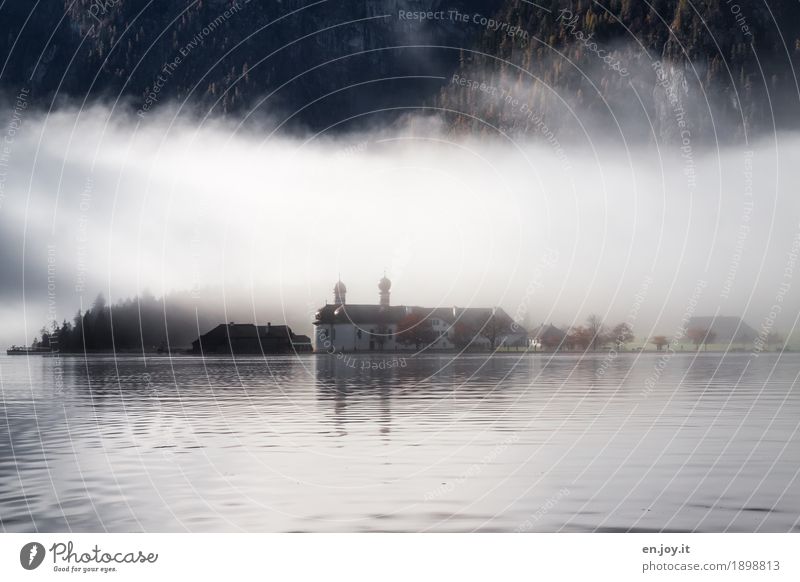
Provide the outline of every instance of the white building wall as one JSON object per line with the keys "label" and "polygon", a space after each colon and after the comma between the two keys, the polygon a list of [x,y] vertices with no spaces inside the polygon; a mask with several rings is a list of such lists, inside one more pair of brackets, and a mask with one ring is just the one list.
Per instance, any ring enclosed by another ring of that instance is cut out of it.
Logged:
{"label": "white building wall", "polygon": [[394,351],[398,346],[393,336],[395,329],[394,325],[388,326],[387,334],[384,338],[382,348],[378,336],[369,334],[371,329],[376,335],[380,327],[376,324],[371,325],[365,324],[358,326],[348,323],[337,323],[335,324],[324,324],[316,327],[314,337],[314,348],[316,352],[324,353],[325,352],[334,353],[360,351]]}
{"label": "white building wall", "polygon": [[[314,348],[316,352],[325,353],[336,353],[360,351],[404,351],[415,350],[417,346],[401,344],[396,341],[394,337],[396,326],[392,325],[388,326],[389,336],[385,338],[382,347],[376,336],[371,336],[370,329],[376,334],[380,328],[379,324],[364,324],[357,326],[350,323],[322,324],[316,327],[314,335]],[[452,350],[457,348],[451,338],[453,331],[452,327],[446,320],[433,320],[432,325],[436,339],[427,350]],[[513,333],[497,338],[496,347],[503,345],[510,345],[519,341],[524,341],[525,334]],[[479,336],[473,340],[472,347],[490,348],[490,341],[484,336]],[[369,340],[373,341],[372,347]],[[359,338],[359,329],[361,333]]]}

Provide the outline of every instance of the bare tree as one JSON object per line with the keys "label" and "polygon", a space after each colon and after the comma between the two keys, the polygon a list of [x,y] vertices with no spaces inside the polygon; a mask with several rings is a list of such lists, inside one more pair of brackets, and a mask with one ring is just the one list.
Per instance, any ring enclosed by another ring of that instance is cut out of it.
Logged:
{"label": "bare tree", "polygon": [[621,349],[626,344],[634,340],[634,335],[631,326],[626,323],[620,323],[614,327],[611,333],[611,339],[615,342],[617,349]]}
{"label": "bare tree", "polygon": [[480,330],[480,334],[489,340],[492,352],[495,350],[498,340],[509,333],[511,329],[512,320],[508,317],[497,313],[497,311],[493,311],[486,319]]}
{"label": "bare tree", "polygon": [[669,344],[669,340],[666,336],[661,335],[652,337],[649,343],[653,343],[656,347],[658,351],[662,351],[663,347]]}
{"label": "bare tree", "polygon": [[591,314],[587,319],[586,329],[589,334],[589,346],[592,350],[596,350],[598,346],[602,345],[605,341],[605,326],[602,319],[597,314]]}

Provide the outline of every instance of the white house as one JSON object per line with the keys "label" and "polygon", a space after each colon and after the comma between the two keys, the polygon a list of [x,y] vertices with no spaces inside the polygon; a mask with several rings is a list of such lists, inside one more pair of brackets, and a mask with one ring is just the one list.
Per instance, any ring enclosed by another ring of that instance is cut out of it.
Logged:
{"label": "white house", "polygon": [[390,306],[391,281],[384,276],[378,283],[379,301],[377,305],[359,304],[347,304],[346,299],[347,288],[341,280],[334,285],[334,299],[332,304],[327,304],[318,310],[315,317],[314,351],[332,353],[366,351],[431,350],[492,349],[502,346],[525,347],[527,343],[527,331],[515,324],[502,308],[430,308],[415,306]]}

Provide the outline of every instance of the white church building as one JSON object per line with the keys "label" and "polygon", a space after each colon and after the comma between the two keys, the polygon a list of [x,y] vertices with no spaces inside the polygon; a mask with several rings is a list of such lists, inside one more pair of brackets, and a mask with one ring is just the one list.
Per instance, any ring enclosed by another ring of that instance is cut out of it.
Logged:
{"label": "white church building", "polygon": [[378,304],[349,304],[346,300],[347,288],[340,279],[333,288],[333,303],[327,303],[315,313],[314,350],[321,353],[336,353],[365,351],[438,350],[482,349],[489,350],[505,347],[527,347],[527,332],[513,321],[502,308],[430,308],[415,306],[391,306],[390,301],[391,282],[385,275],[378,283]]}

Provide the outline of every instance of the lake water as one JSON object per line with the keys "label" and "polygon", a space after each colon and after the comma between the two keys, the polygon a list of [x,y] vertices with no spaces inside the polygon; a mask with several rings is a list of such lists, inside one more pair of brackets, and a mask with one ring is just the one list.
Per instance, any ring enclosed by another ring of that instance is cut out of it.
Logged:
{"label": "lake water", "polygon": [[46,358],[0,356],[0,525],[7,531],[797,531],[800,512],[799,354],[705,354],[656,355],[531,355],[406,357],[403,361],[374,356],[343,361],[330,356],[218,359],[112,356]]}

